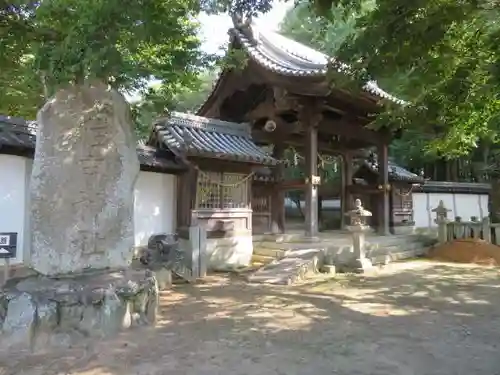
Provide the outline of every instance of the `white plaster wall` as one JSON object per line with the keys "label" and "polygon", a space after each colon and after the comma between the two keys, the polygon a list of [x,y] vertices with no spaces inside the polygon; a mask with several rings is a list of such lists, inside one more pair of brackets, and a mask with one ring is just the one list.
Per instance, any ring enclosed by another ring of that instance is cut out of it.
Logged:
{"label": "white plaster wall", "polygon": [[[0,232],[17,232],[17,257],[11,260],[11,265],[29,261],[30,248],[31,242],[29,207],[29,186],[33,159],[23,157],[0,154]],[[134,193],[135,197],[134,208],[134,230],[135,246],[145,246],[151,234],[162,233],[174,233],[176,229],[176,176],[174,175],[141,171],[137,180]],[[0,259],[0,266],[4,261]]]}
{"label": "white plaster wall", "polygon": [[141,171],[136,182],[135,190],[134,217],[135,246],[146,246],[150,235],[161,233],[174,233],[176,229],[176,209],[177,205],[176,194],[176,176],[174,175]]}
{"label": "white plaster wall", "polygon": [[29,262],[30,258],[31,250],[31,238],[30,211],[30,192],[29,185],[30,187],[31,174],[33,166],[33,159],[27,158],[25,160],[26,164],[25,185],[25,202],[24,229],[24,233],[23,237],[24,241],[23,250],[23,262]]}
{"label": "white plaster wall", "polygon": [[475,216],[479,219],[489,216],[489,197],[485,194],[462,194],[440,193],[422,193],[413,193],[413,203],[415,227],[422,228],[436,227],[434,220],[436,215],[431,210],[438,206],[440,200],[442,200],[446,209],[452,210],[448,212],[448,218],[453,220],[457,216],[461,216],[464,221],[470,220],[470,216]]}
{"label": "white plaster wall", "polygon": [[[29,237],[28,220],[29,218],[27,214],[29,207],[28,201],[29,193],[28,187],[30,178],[32,161],[28,158],[12,155],[0,154],[0,232],[17,232],[17,251],[16,258],[11,258],[10,263],[15,264],[21,263],[26,260],[26,256],[29,252],[29,246],[30,242]],[[0,265],[4,263],[4,260],[0,260]]]}

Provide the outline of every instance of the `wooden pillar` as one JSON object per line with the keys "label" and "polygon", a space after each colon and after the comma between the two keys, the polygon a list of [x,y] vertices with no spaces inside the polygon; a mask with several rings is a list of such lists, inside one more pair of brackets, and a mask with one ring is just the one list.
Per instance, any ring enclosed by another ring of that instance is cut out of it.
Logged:
{"label": "wooden pillar", "polygon": [[381,144],[378,148],[378,159],[379,179],[379,183],[380,193],[378,201],[379,201],[379,208],[378,212],[379,216],[378,224],[379,224],[378,230],[379,234],[384,235],[389,235],[390,233],[389,227],[390,211],[390,189],[388,173],[388,144]]}
{"label": "wooden pillar", "polygon": [[[389,229],[391,234],[396,234],[395,226],[394,213],[394,209],[396,189],[400,188],[392,184],[391,189],[389,193]],[[401,205],[401,209],[403,206],[403,202],[401,198],[401,203],[398,204]]]}
{"label": "wooden pillar", "polygon": [[[285,233],[285,193],[282,188],[282,184],[284,177],[284,164],[281,163],[273,168],[273,175],[276,185],[272,192],[271,199],[271,232],[274,234]],[[278,160],[284,160],[285,144],[281,143],[274,144],[272,156]]]}
{"label": "wooden pillar", "polygon": [[346,229],[346,226],[350,224],[346,214],[352,207],[352,196],[349,190],[350,185],[352,184],[353,170],[352,155],[348,151],[342,155],[341,176],[341,229]]}
{"label": "wooden pillar", "polygon": [[318,236],[318,190],[320,183],[318,173],[318,125],[322,118],[321,108],[316,101],[305,99],[301,104],[299,112],[299,120],[305,133],[305,189],[305,238],[314,239]]}
{"label": "wooden pillar", "polygon": [[316,237],[318,233],[318,186],[313,179],[318,176],[317,159],[318,146],[317,139],[317,128],[312,124],[307,124],[306,129],[305,166],[306,183],[305,190],[305,235],[312,238]]}

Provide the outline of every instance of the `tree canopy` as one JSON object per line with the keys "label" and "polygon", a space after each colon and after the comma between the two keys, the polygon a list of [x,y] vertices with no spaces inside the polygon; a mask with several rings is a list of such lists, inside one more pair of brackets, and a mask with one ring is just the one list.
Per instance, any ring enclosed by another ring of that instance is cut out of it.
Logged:
{"label": "tree canopy", "polygon": [[[321,17],[315,13],[308,3],[304,2],[297,4],[294,8],[289,9],[280,25],[280,30],[284,35],[311,47],[330,56],[336,56],[344,43],[349,39],[361,32],[357,23],[357,19],[373,9],[376,5],[374,0],[365,0],[358,12],[353,12],[345,17],[343,7],[337,6],[332,12],[333,21]],[[432,159],[432,155],[427,155],[422,152],[434,137],[424,134],[417,129],[407,129],[398,140],[394,141],[391,147],[391,154],[396,157],[397,162],[406,166],[418,164],[427,159]],[[406,98],[411,97],[410,92],[412,88],[406,73],[396,74],[384,71],[381,76],[377,77],[384,88],[395,95]]]}
{"label": "tree canopy", "polygon": [[478,141],[486,139],[496,143],[498,129],[500,102],[497,88],[500,83],[500,46],[497,41],[500,31],[498,19],[500,9],[497,2],[488,0],[470,1],[426,0],[403,2],[396,0],[378,0],[372,10],[361,12],[365,0],[314,0],[312,4],[322,18],[334,23],[340,9],[344,18],[348,18],[353,11],[361,14],[356,21],[357,32],[349,36],[341,45],[337,54],[340,59],[351,64],[358,79],[383,76],[391,71],[406,75],[411,94],[408,98],[412,104],[405,107],[394,107],[380,117],[379,122],[389,122],[406,129],[417,129],[422,132],[432,132],[434,136],[427,146],[431,151],[452,157],[466,154],[477,146]]}
{"label": "tree canopy", "polygon": [[149,88],[149,94],[142,98],[131,106],[136,124],[136,133],[139,139],[146,138],[149,134],[151,125],[154,119],[164,111],[164,107],[171,111],[175,111],[193,113],[200,107],[210,94],[214,83],[218,75],[218,69],[205,69],[189,84],[179,84],[173,89],[160,83],[154,84]]}
{"label": "tree canopy", "polygon": [[[351,65],[355,85],[368,78],[376,77],[381,85],[411,103],[405,107],[389,105],[373,126],[386,124],[405,129],[407,134],[425,133],[430,135],[425,147],[431,153],[453,157],[464,155],[477,146],[478,142],[497,143],[500,102],[497,88],[500,84],[499,5],[493,0],[464,1],[438,0],[420,0],[409,2],[390,0],[306,0],[300,6],[294,22],[318,37],[310,41],[317,47],[321,42],[326,53],[334,52],[339,59]],[[182,0],[178,1],[168,0],[54,0],[39,2],[16,0],[10,2],[0,1],[0,83],[4,89],[0,92],[0,112],[31,117],[46,97],[60,85],[89,78],[99,78],[124,91],[136,91],[152,95],[150,102],[157,106],[166,106],[185,87],[194,89],[198,70],[205,60],[199,49],[195,17],[199,11],[257,14],[271,9],[271,0]],[[148,90],[147,84],[154,77],[164,85],[160,89]],[[308,6],[317,12],[305,14]]]}
{"label": "tree canopy", "polygon": [[[0,92],[0,112],[13,115],[32,117],[46,98],[62,85],[79,82],[86,79],[97,78],[125,92],[137,92],[146,95],[154,93],[147,87],[150,80],[155,79],[160,82],[163,101],[167,103],[180,87],[192,85],[207,57],[200,52],[200,42],[197,36],[198,25],[195,18],[201,7],[196,0],[90,0],[86,1],[72,0],[54,0],[39,2],[16,0],[8,2],[0,2],[0,83],[3,88]],[[162,101],[156,99],[155,104],[163,106]]]}

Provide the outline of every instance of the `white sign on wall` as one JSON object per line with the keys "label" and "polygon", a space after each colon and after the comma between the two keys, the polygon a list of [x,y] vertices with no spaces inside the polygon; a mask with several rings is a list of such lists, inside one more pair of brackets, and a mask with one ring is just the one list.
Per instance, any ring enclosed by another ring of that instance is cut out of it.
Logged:
{"label": "white sign on wall", "polygon": [[10,235],[3,234],[1,235],[0,236],[0,246],[10,246]]}
{"label": "white sign on wall", "polygon": [[5,232],[0,234],[0,259],[5,258],[12,258],[16,257],[17,245],[17,233]]}

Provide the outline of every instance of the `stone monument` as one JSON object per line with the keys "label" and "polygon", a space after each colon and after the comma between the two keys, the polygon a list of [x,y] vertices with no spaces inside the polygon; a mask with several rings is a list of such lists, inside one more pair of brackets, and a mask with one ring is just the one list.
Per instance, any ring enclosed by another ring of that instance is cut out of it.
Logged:
{"label": "stone monument", "polygon": [[158,304],[158,282],[154,272],[129,268],[133,257],[133,219],[134,185],[139,172],[139,165],[129,106],[121,94],[100,82],[90,82],[80,85],[69,86],[59,91],[38,113],[38,135],[31,181],[31,265],[36,274],[22,279],[11,279],[0,291],[0,346],[43,348],[51,344],[67,345],[75,339],[90,336],[104,336],[135,325],[154,323]]}
{"label": "stone monument", "polygon": [[55,275],[73,272],[79,273],[87,269],[122,268],[130,264],[133,254],[133,222],[134,184],[139,172],[139,163],[136,150],[136,143],[129,106],[121,94],[101,83],[93,82],[79,86],[70,86],[59,91],[39,112],[37,118],[38,126],[37,143],[31,179],[31,230],[32,234],[31,265],[36,271],[45,275]]}

